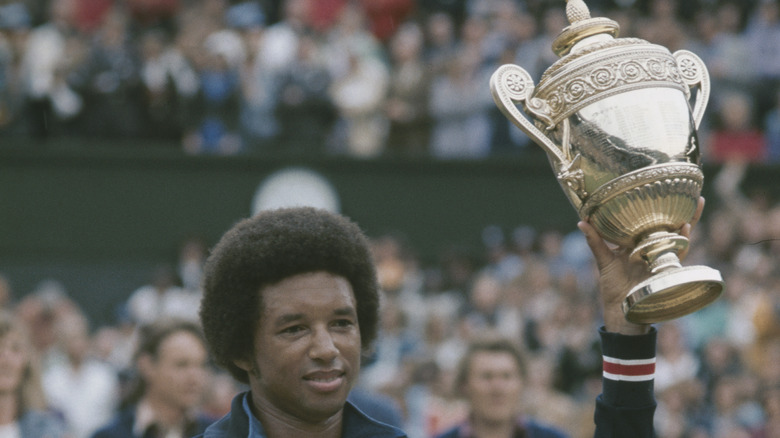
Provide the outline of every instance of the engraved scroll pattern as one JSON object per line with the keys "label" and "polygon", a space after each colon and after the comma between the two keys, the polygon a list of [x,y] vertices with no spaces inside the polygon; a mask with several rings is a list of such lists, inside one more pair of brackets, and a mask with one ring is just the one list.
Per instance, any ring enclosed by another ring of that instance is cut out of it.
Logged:
{"label": "engraved scroll pattern", "polygon": [[585,68],[578,70],[576,75],[570,75],[555,82],[550,89],[546,89],[539,93],[547,102],[551,111],[552,125],[556,125],[570,114],[589,104],[593,100],[624,92],[628,89],[649,87],[668,86],[687,90],[688,86],[684,82],[676,63],[669,57],[649,57],[642,59],[626,59],[622,57],[613,63],[596,65],[592,68]]}

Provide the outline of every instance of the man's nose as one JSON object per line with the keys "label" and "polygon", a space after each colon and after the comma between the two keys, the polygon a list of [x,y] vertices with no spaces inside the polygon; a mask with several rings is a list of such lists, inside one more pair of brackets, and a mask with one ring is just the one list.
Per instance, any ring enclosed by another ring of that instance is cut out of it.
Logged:
{"label": "man's nose", "polygon": [[309,350],[309,357],[314,360],[329,361],[333,360],[338,354],[338,349],[335,344],[332,334],[327,329],[323,328],[315,330],[312,339],[312,343]]}

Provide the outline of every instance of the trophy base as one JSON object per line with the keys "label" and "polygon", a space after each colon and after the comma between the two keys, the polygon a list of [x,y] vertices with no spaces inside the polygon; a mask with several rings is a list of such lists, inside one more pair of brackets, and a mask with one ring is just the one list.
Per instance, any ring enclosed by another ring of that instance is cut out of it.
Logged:
{"label": "trophy base", "polygon": [[710,304],[720,296],[723,290],[724,284],[720,271],[704,266],[691,266],[669,269],[654,275],[636,286],[630,291],[623,303],[623,310],[627,320],[634,323],[648,324],[675,319],[696,311]]}

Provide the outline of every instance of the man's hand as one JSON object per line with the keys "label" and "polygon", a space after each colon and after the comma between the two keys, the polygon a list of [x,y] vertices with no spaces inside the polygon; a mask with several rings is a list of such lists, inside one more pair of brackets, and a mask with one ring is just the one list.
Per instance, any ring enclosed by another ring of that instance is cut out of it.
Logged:
{"label": "man's hand", "polygon": [[[632,248],[611,248],[586,219],[578,223],[578,228],[582,231],[593,254],[599,271],[599,284],[604,316],[605,329],[609,332],[614,332],[629,335],[645,334],[649,329],[650,325],[632,323],[626,320],[622,308],[622,303],[630,289],[650,276],[646,263],[639,261],[632,262],[628,259]],[[704,207],[704,198],[700,197],[698,202],[697,209],[690,223],[683,226],[679,233],[685,237],[689,237],[693,226],[699,221]],[[679,254],[679,259],[683,260],[687,253],[687,249]]]}

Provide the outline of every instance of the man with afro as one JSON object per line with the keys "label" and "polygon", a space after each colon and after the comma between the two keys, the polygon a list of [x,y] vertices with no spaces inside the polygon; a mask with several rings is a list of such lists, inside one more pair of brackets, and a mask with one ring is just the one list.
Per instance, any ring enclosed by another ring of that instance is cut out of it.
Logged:
{"label": "man with afro", "polygon": [[406,437],[402,431],[369,418],[348,401],[347,397],[359,374],[361,353],[373,342],[377,331],[379,296],[376,274],[367,239],[357,225],[340,215],[308,206],[264,211],[237,224],[222,237],[209,256],[204,271],[204,293],[200,313],[205,335],[215,361],[226,369],[239,381],[249,385],[250,391],[235,397],[229,414],[206,430],[203,437],[359,437]]}

